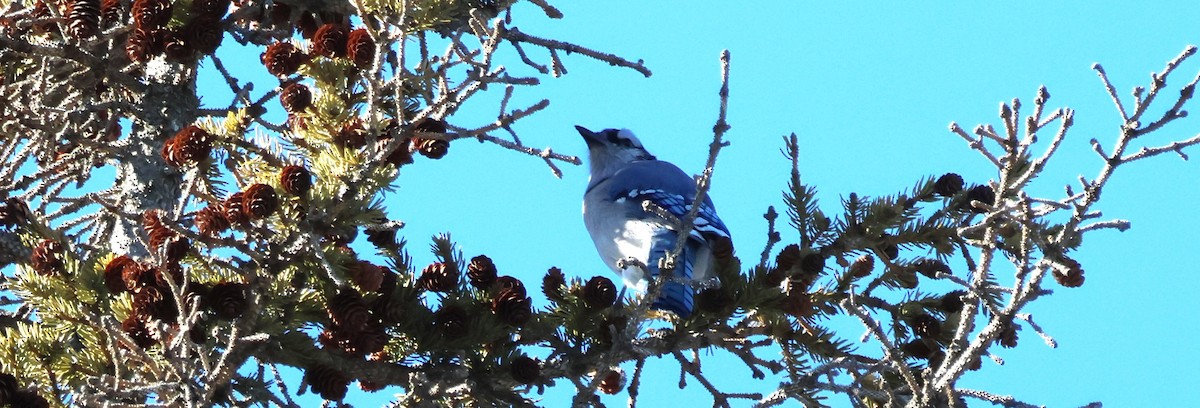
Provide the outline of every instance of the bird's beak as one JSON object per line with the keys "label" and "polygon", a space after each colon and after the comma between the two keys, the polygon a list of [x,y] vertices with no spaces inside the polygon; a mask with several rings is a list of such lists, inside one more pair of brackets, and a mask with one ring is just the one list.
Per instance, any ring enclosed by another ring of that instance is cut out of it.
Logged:
{"label": "bird's beak", "polygon": [[597,133],[591,131],[581,126],[576,125],[575,127],[590,148],[601,144],[600,137]]}

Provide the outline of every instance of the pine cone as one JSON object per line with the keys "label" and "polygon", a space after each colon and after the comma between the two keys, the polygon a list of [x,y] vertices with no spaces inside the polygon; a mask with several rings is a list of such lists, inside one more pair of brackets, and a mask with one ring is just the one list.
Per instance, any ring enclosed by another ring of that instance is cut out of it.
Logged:
{"label": "pine cone", "polygon": [[196,213],[193,221],[198,231],[201,236],[213,239],[218,238],[220,234],[230,227],[230,223],[220,209],[215,208],[208,206]]}
{"label": "pine cone", "polygon": [[144,212],[142,218],[143,227],[148,236],[148,243],[152,252],[155,251],[168,241],[178,235],[170,229],[162,222],[161,213],[158,209],[151,209]]}
{"label": "pine cone", "polygon": [[[413,163],[411,148],[411,139],[406,136],[384,160],[398,168],[404,165]],[[377,138],[377,148],[382,150],[388,146],[395,137],[399,137],[399,131],[400,127],[397,120],[391,119]]]}
{"label": "pine cone", "polygon": [[365,29],[360,28],[354,30],[349,33],[346,47],[348,56],[358,67],[363,69],[370,68],[373,63],[376,48],[374,41]]}
{"label": "pine cone", "polygon": [[147,267],[137,263],[126,264],[121,270],[122,274],[122,279],[127,291],[137,291],[144,287],[156,285],[155,275],[158,271],[154,268]]}
{"label": "pine cone", "polygon": [[31,256],[31,267],[37,273],[45,276],[62,275],[66,274],[64,258],[65,247],[56,241],[47,239],[40,242],[33,250]]}
{"label": "pine cone", "polygon": [[422,273],[417,282],[418,286],[432,292],[438,292],[445,293],[453,290],[457,287],[459,275],[456,269],[449,266],[444,263],[438,262],[430,265],[423,269]]}
{"label": "pine cone", "polygon": [[127,268],[140,268],[136,261],[126,255],[121,255],[110,260],[106,265],[104,271],[104,275],[105,285],[109,292],[115,295],[125,292],[128,290],[124,280],[124,270]]}
{"label": "pine cone", "polygon": [[248,223],[250,219],[245,210],[244,199],[244,192],[236,192],[228,197],[223,204],[223,214],[226,220],[232,224],[244,224]]}
{"label": "pine cone", "polygon": [[963,309],[964,305],[963,297],[966,293],[963,291],[953,291],[943,295],[939,303],[939,308],[947,314],[958,313]]}
{"label": "pine cone", "polygon": [[182,167],[188,163],[201,161],[210,155],[212,147],[212,137],[208,132],[195,125],[190,125],[178,132],[164,143],[162,154],[164,161],[176,167]]}
{"label": "pine cone", "polygon": [[305,54],[289,42],[280,42],[269,45],[261,57],[262,62],[270,74],[279,77],[285,77],[294,74],[300,67],[309,60],[309,56]]}
{"label": "pine cone", "polygon": [[338,133],[334,135],[333,144],[344,149],[358,149],[366,146],[366,138],[367,134],[365,129],[361,120],[354,119],[344,124]]}
{"label": "pine cone", "polygon": [[132,31],[127,40],[125,49],[126,55],[130,61],[137,63],[143,63],[149,60],[150,57],[161,52],[156,45],[157,41],[155,33],[148,29],[137,27]]}
{"label": "pine cone", "polygon": [[566,283],[565,276],[560,268],[555,267],[551,267],[543,278],[542,285],[542,290],[545,296],[550,300],[556,302],[562,302],[565,298],[564,294]]}
{"label": "pine cone", "polygon": [[308,86],[298,83],[292,83],[283,88],[279,96],[279,101],[286,111],[290,113],[298,113],[302,112],[310,106],[312,101],[312,95]]}
{"label": "pine cone", "polygon": [[848,270],[849,275],[858,278],[863,278],[869,276],[874,267],[874,257],[869,254],[864,254],[856,259],[850,266]]}
{"label": "pine cone", "polygon": [[171,7],[173,6],[169,0],[134,0],[131,10],[136,28],[145,29],[149,32],[155,31],[163,29],[170,19],[172,14]]}
{"label": "pine cone", "polygon": [[13,227],[27,223],[31,217],[31,213],[26,203],[13,197],[10,197],[0,204],[0,225],[7,227]]}
{"label": "pine cone", "polygon": [[296,22],[296,27],[300,32],[302,38],[307,39],[312,39],[315,35],[319,27],[319,25],[314,14],[310,12],[301,12]]}
{"label": "pine cone", "polygon": [[204,55],[211,55],[218,49],[223,39],[224,30],[220,24],[219,18],[211,20],[197,16],[180,28],[180,36],[191,49]]}
{"label": "pine cone", "polygon": [[167,261],[176,263],[182,260],[190,251],[192,247],[189,238],[176,236],[167,240],[166,245],[165,257]]}
{"label": "pine cone", "polygon": [[165,266],[165,271],[161,268],[156,267],[148,269],[152,272],[152,276],[154,280],[152,284],[157,287],[165,289],[171,287],[167,282],[168,276],[175,285],[179,285],[183,284],[183,270],[181,265],[177,262],[167,262]]}
{"label": "pine cone", "polygon": [[302,196],[308,192],[312,186],[312,177],[310,172],[305,167],[297,165],[290,165],[285,167],[281,170],[280,183],[286,193],[296,196]]}
{"label": "pine cone", "polygon": [[412,142],[418,152],[422,155],[431,159],[440,159],[448,153],[449,142],[438,139],[433,139],[413,138]]}
{"label": "pine cone", "polygon": [[521,327],[531,316],[531,299],[511,290],[501,291],[493,300],[492,305],[492,312],[502,321],[510,326]]}
{"label": "pine cone", "polygon": [[379,290],[382,284],[384,277],[384,267],[376,265],[366,261],[360,261],[351,268],[350,278],[363,292],[374,292]]}
{"label": "pine cone", "polygon": [[941,322],[936,318],[930,315],[922,313],[913,317],[910,323],[914,333],[921,338],[926,338],[935,339],[941,334]]}
{"label": "pine cone", "polygon": [[798,245],[796,244],[790,244],[780,251],[775,260],[776,268],[781,271],[787,276],[791,276],[790,270],[801,261],[802,254]]}
{"label": "pine cone", "polygon": [[619,392],[620,392],[624,385],[624,379],[622,374],[620,371],[610,370],[600,382],[598,389],[607,394],[614,395]]}
{"label": "pine cone", "polygon": [[173,29],[170,30],[164,30],[163,43],[163,52],[169,61],[184,63],[192,61],[197,50],[192,43],[187,42],[183,34]]}
{"label": "pine cone", "polygon": [[959,175],[954,173],[946,173],[937,180],[934,185],[934,192],[938,195],[945,197],[952,197],[962,190],[964,182],[963,178]]}
{"label": "pine cone", "polygon": [[340,401],[345,397],[350,380],[342,373],[333,368],[320,364],[318,364],[305,370],[304,377],[305,383],[309,384],[310,390],[327,400]]}
{"label": "pine cone", "polygon": [[122,329],[135,343],[139,348],[148,349],[158,342],[151,334],[144,321],[139,318],[137,314],[132,314],[122,322]]}
{"label": "pine cone", "polygon": [[790,280],[781,306],[782,311],[801,320],[809,317],[814,313],[813,307],[812,296],[800,286]]}
{"label": "pine cone", "polygon": [[519,383],[524,384],[531,384],[538,380],[540,376],[540,365],[537,360],[524,356],[519,356],[513,360],[510,367],[510,371],[513,379]]}
{"label": "pine cone", "polygon": [[427,117],[412,124],[411,128],[416,132],[435,133],[442,134],[446,133],[448,129],[446,124],[444,121],[430,117]]}
{"label": "pine cone", "polygon": [[274,188],[265,184],[253,184],[244,190],[243,201],[243,210],[249,219],[261,219],[269,216],[277,210],[278,206],[278,201]]}
{"label": "pine cone", "polygon": [[124,21],[124,10],[121,4],[121,0],[102,0],[100,7],[100,11],[102,26],[106,27],[112,27]]}
{"label": "pine cone", "polygon": [[522,297],[526,296],[527,294],[525,286],[522,281],[514,277],[505,275],[496,278],[496,291],[500,292],[508,290],[518,294]]}
{"label": "pine cone", "polygon": [[1011,322],[1003,326],[996,340],[1002,347],[1009,348],[1013,348],[1017,346],[1018,338],[1017,326]]}
{"label": "pine cone", "polygon": [[241,316],[244,310],[248,306],[247,293],[247,285],[241,283],[223,281],[214,285],[208,292],[204,303],[220,318],[230,320],[235,319]]}
{"label": "pine cone", "polygon": [[272,2],[268,11],[269,22],[277,29],[282,28],[290,28],[292,21],[293,8],[285,3]]}
{"label": "pine cone", "polygon": [[915,270],[928,278],[935,279],[939,273],[951,274],[951,270],[948,265],[937,259],[925,258],[920,260],[919,260],[912,265]]}
{"label": "pine cone", "polygon": [[71,34],[77,39],[83,39],[93,36],[99,31],[100,17],[100,0],[73,0],[72,7],[69,16]]}
{"label": "pine cone", "polygon": [[174,322],[178,316],[178,309],[173,298],[169,295],[169,291],[161,289],[155,286],[148,286],[141,289],[134,293],[132,302],[133,314],[167,322]]}
{"label": "pine cone", "polygon": [[1081,286],[1084,282],[1084,271],[1079,263],[1073,259],[1063,256],[1061,266],[1054,268],[1053,273],[1054,278],[1061,286],[1074,288]]}
{"label": "pine cone", "polygon": [[345,57],[347,52],[346,45],[347,47],[348,34],[345,27],[340,24],[325,24],[318,28],[313,36],[311,49],[313,53],[331,58],[341,57]]}
{"label": "pine cone", "polygon": [[471,259],[467,269],[467,274],[471,285],[481,290],[485,290],[491,287],[495,283],[497,276],[497,270],[494,264],[490,258],[484,255],[479,255]]}
{"label": "pine cone", "polygon": [[985,184],[986,185],[978,185],[969,190],[966,196],[966,202],[963,204],[969,211],[977,213],[985,213],[986,210],[974,207],[971,203],[973,201],[977,201],[990,206],[995,204],[996,196],[991,187]]}
{"label": "pine cone", "polygon": [[441,333],[444,337],[452,339],[460,338],[466,335],[470,317],[466,310],[455,304],[443,304],[441,308],[434,314],[434,322],[435,330]]}
{"label": "pine cone", "polygon": [[344,330],[348,332],[357,333],[365,329],[371,318],[369,310],[366,304],[363,300],[360,293],[351,289],[340,292],[327,302],[327,311],[332,321],[340,330]]}
{"label": "pine cone", "polygon": [[13,394],[9,402],[11,407],[32,408],[50,408],[49,402],[47,399],[36,392],[31,390],[19,390]]}
{"label": "pine cone", "polygon": [[806,282],[811,283],[824,271],[826,258],[825,257],[816,252],[810,252],[801,257],[799,270]]}
{"label": "pine cone", "polygon": [[590,279],[584,287],[583,298],[588,307],[595,309],[601,309],[609,307],[613,305],[617,299],[617,291],[615,286],[610,279],[601,276],[597,276]]}

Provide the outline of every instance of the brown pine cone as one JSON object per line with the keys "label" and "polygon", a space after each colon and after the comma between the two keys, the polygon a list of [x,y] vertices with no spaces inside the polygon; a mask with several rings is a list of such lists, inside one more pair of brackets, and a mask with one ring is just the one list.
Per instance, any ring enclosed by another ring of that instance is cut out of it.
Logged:
{"label": "brown pine cone", "polygon": [[218,19],[210,20],[196,16],[186,24],[180,28],[180,37],[189,45],[191,49],[204,55],[211,55],[218,49],[223,40],[223,36],[224,32]]}
{"label": "brown pine cone", "polygon": [[156,284],[156,280],[155,276],[157,272],[156,268],[147,267],[135,262],[125,265],[122,269],[122,279],[127,291],[136,291],[148,286],[152,286]]}
{"label": "brown pine cone", "polygon": [[485,290],[491,287],[497,279],[497,270],[494,264],[490,258],[484,255],[479,255],[471,259],[467,269],[467,274],[471,285],[481,290]]}
{"label": "brown pine cone", "polygon": [[1079,287],[1085,282],[1084,273],[1081,264],[1073,259],[1063,256],[1060,267],[1055,267],[1053,271],[1053,276],[1058,283],[1065,287]]}
{"label": "brown pine cone", "polygon": [[143,227],[148,236],[148,243],[151,251],[155,251],[168,241],[178,235],[163,223],[161,211],[154,209],[149,209],[144,212],[142,218]]}
{"label": "brown pine cone", "polygon": [[966,202],[962,205],[966,206],[966,210],[977,213],[984,213],[986,210],[974,207],[971,203],[973,201],[977,201],[990,206],[995,204],[996,196],[993,190],[990,186],[985,184],[986,185],[978,185],[969,190],[966,197]]}
{"label": "brown pine cone", "polygon": [[154,55],[160,52],[156,44],[157,40],[155,32],[145,28],[137,27],[132,31],[127,39],[125,48],[126,54],[130,61],[137,63],[143,63],[147,61]]}
{"label": "brown pine cone", "polygon": [[346,28],[342,24],[327,23],[318,28],[313,36],[311,49],[313,53],[331,58],[342,57],[346,56],[348,35]]}
{"label": "brown pine cone", "polygon": [[721,265],[729,264],[727,263],[732,260],[735,252],[733,244],[730,238],[726,237],[716,237],[711,240],[711,250],[714,257]]}
{"label": "brown pine cone", "polygon": [[[406,136],[385,159],[385,161],[399,168],[404,165],[413,163],[411,148],[411,138]],[[398,120],[391,119],[377,138],[377,148],[383,150],[395,138],[400,136],[400,126]]]}
{"label": "brown pine cone", "polygon": [[912,266],[915,270],[923,275],[932,279],[937,277],[938,273],[950,274],[951,272],[949,266],[942,261],[937,259],[927,258],[923,258],[914,263]]}
{"label": "brown pine cone", "polygon": [[183,270],[181,265],[178,262],[170,261],[165,264],[165,269],[157,267],[148,269],[153,272],[152,275],[154,280],[153,285],[164,289],[169,288],[171,284],[166,281],[169,276],[174,285],[183,285]]}
{"label": "brown pine cone", "polygon": [[172,5],[169,0],[135,0],[132,5],[131,10],[134,22],[136,27],[150,31],[156,31],[164,28],[171,18],[172,13],[171,9]]}
{"label": "brown pine cone", "polygon": [[231,3],[230,0],[196,0],[192,3],[191,10],[192,19],[197,19],[210,22],[215,25],[219,20],[225,16]]}
{"label": "brown pine cone", "polygon": [[348,56],[358,67],[363,69],[370,68],[373,63],[375,55],[375,44],[366,29],[360,28],[354,30],[349,33],[346,47]]}
{"label": "brown pine cone", "polygon": [[291,83],[282,89],[279,96],[279,100],[281,104],[288,113],[298,113],[302,112],[310,106],[312,102],[312,94],[308,86],[298,83]]}
{"label": "brown pine cone", "polygon": [[209,157],[212,147],[212,135],[196,125],[189,125],[178,132],[164,144],[163,157],[166,162],[177,167],[182,167],[188,163],[199,162]]}
{"label": "brown pine cone", "polygon": [[179,262],[189,253],[192,247],[189,239],[185,237],[175,236],[167,240],[165,244],[166,246],[165,257],[167,261],[174,262]]}
{"label": "brown pine cone", "polygon": [[350,379],[340,372],[333,368],[321,364],[317,364],[305,370],[304,376],[304,380],[309,386],[312,391],[327,400],[336,401],[342,400],[346,394]]}
{"label": "brown pine cone", "polygon": [[174,322],[178,316],[178,309],[173,298],[170,295],[169,290],[165,290],[155,286],[147,286],[134,293],[132,303],[133,313],[137,315],[166,322]]}
{"label": "brown pine cone", "polygon": [[601,276],[597,276],[590,279],[584,287],[583,298],[588,307],[595,309],[601,309],[609,307],[613,305],[617,299],[617,289],[610,279]]}
{"label": "brown pine cone", "polygon": [[147,349],[158,343],[157,340],[152,336],[144,321],[136,314],[132,314],[122,322],[122,329],[135,343],[139,348]]}
{"label": "brown pine cone", "polygon": [[874,257],[869,254],[864,254],[856,259],[849,267],[848,272],[850,276],[857,278],[863,278],[870,275],[874,267]]}
{"label": "brown pine cone", "polygon": [[350,278],[361,291],[368,292],[374,292],[379,290],[383,281],[385,272],[382,267],[366,261],[359,261],[350,268]]}
{"label": "brown pine cone", "polygon": [[418,152],[422,155],[431,159],[440,159],[448,153],[449,142],[448,141],[437,139],[412,138],[412,142]]}
{"label": "brown pine cone", "polygon": [[208,206],[196,213],[193,221],[196,227],[198,232],[201,236],[213,239],[218,238],[220,234],[230,227],[230,223],[220,209]]}
{"label": "brown pine cone", "polygon": [[804,319],[810,317],[814,313],[811,293],[805,292],[805,288],[789,281],[788,286],[788,290],[784,292],[785,297],[781,306],[781,310],[790,315],[797,318]]}
{"label": "brown pine cone", "polygon": [[442,262],[438,262],[429,265],[423,269],[422,273],[417,282],[418,286],[432,292],[439,292],[444,293],[452,291],[457,287],[459,275],[457,270]]}
{"label": "brown pine cone", "polygon": [[90,37],[98,33],[100,20],[100,0],[74,0],[71,9],[69,16],[70,23],[69,28],[72,35],[77,39],[82,39]]}
{"label": "brown pine cone", "polygon": [[466,310],[455,304],[444,304],[434,315],[434,328],[445,337],[453,339],[460,338],[466,335],[470,317]]}
{"label": "brown pine cone", "polygon": [[164,41],[163,52],[168,60],[176,62],[189,62],[193,60],[194,55],[197,50],[192,43],[187,42],[183,34],[174,29],[164,30]]}
{"label": "brown pine cone", "polygon": [[121,0],[102,0],[100,8],[100,12],[102,24],[103,27],[112,27],[124,20],[124,10],[121,4]]}
{"label": "brown pine cone", "polygon": [[710,313],[715,313],[724,309],[732,303],[734,299],[727,291],[720,288],[710,288],[698,293],[698,298],[699,308],[704,311]]}
{"label": "brown pine cone", "polygon": [[933,354],[934,350],[927,344],[923,341],[918,339],[919,340],[914,340],[905,344],[901,345],[901,351],[902,351],[909,356],[920,359],[929,359]]}
{"label": "brown pine cone", "polygon": [[248,223],[250,219],[247,213],[244,209],[244,192],[236,192],[228,197],[223,204],[223,214],[226,220],[231,224],[244,224]]}
{"label": "brown pine cone", "polygon": [[510,367],[510,371],[513,379],[519,383],[524,384],[531,384],[538,380],[540,376],[540,365],[537,360],[524,356],[519,356],[513,360]]}
{"label": "brown pine cone", "polygon": [[963,178],[959,175],[955,173],[946,173],[937,180],[934,185],[934,192],[938,195],[945,197],[952,197],[962,190],[964,182]]}
{"label": "brown pine cone", "polygon": [[319,27],[319,25],[314,14],[310,12],[301,12],[296,22],[296,27],[299,31],[303,39],[312,39]]}
{"label": "brown pine cone", "polygon": [[269,45],[265,51],[261,56],[261,61],[267,69],[270,74],[279,77],[285,77],[296,73],[299,68],[309,60],[309,56],[301,51],[292,44],[288,42],[279,42]]}
{"label": "brown pine cone", "polygon": [[302,166],[296,165],[288,165],[281,170],[280,177],[280,183],[286,193],[297,196],[302,196],[308,192],[312,186],[312,176],[308,169]]}
{"label": "brown pine cone", "polygon": [[37,273],[45,276],[62,275],[66,274],[64,258],[65,249],[64,246],[56,241],[47,239],[40,242],[33,250],[31,256],[31,267]]}
{"label": "brown pine cone", "polygon": [[7,404],[15,393],[20,389],[18,380],[12,374],[4,373],[0,373],[0,404]]}
{"label": "brown pine cone", "polygon": [[1013,323],[1008,323],[1003,326],[999,335],[996,340],[1002,347],[1009,348],[1013,348],[1017,346],[1018,340],[1018,336],[1017,325]]}
{"label": "brown pine cone", "polygon": [[237,282],[230,282],[224,281],[214,285],[208,292],[204,303],[220,318],[230,320],[240,317],[245,309],[248,305],[247,294],[247,285]]}
{"label": "brown pine cone", "polygon": [[365,329],[371,318],[369,310],[366,304],[363,300],[359,292],[350,289],[340,292],[328,301],[327,306],[327,311],[334,324],[346,332],[357,333]]}
{"label": "brown pine cone", "polygon": [[446,124],[444,121],[430,117],[427,117],[411,125],[412,129],[417,132],[436,133],[442,134],[446,133],[448,129]]}
{"label": "brown pine cone", "polygon": [[492,311],[499,319],[510,326],[520,327],[530,318],[532,313],[531,306],[531,299],[528,297],[522,297],[519,293],[509,290],[499,292],[493,300],[492,305]]}
{"label": "brown pine cone", "polygon": [[376,247],[380,249],[385,249],[394,250],[398,249],[396,238],[396,229],[392,228],[376,229],[372,229],[368,228],[363,231],[368,236],[367,240]]}
{"label": "brown pine cone", "polygon": [[346,149],[358,149],[365,146],[367,133],[361,120],[357,119],[353,119],[345,124],[334,137],[332,141],[334,145]]}
{"label": "brown pine cone", "polygon": [[261,219],[269,216],[277,210],[278,206],[278,200],[274,188],[265,184],[253,184],[244,190],[243,201],[243,210],[249,219]]}
{"label": "brown pine cone", "polygon": [[136,261],[126,255],[121,255],[110,260],[106,265],[104,271],[104,275],[105,285],[109,292],[115,295],[129,290],[124,280],[124,270],[127,268],[140,268]]}
{"label": "brown pine cone", "polygon": [[776,269],[780,270],[787,276],[791,275],[790,270],[801,261],[802,256],[800,248],[797,244],[790,244],[780,251],[776,258]]}
{"label": "brown pine cone", "polygon": [[523,297],[527,295],[526,288],[522,281],[514,277],[505,275],[497,278],[495,286],[497,292],[505,291],[508,290],[513,291]]}
{"label": "brown pine cone", "polygon": [[542,286],[542,290],[544,294],[548,299],[556,302],[560,302],[565,299],[565,289],[566,283],[565,276],[560,268],[555,267],[551,267],[543,279]]}
{"label": "brown pine cone", "polygon": [[624,379],[622,373],[616,370],[610,370],[603,378],[600,383],[598,389],[607,394],[614,395],[619,392],[624,386]]}
{"label": "brown pine cone", "polygon": [[24,202],[13,197],[10,197],[0,204],[0,225],[7,227],[13,227],[27,223],[31,217],[31,213],[28,207]]}

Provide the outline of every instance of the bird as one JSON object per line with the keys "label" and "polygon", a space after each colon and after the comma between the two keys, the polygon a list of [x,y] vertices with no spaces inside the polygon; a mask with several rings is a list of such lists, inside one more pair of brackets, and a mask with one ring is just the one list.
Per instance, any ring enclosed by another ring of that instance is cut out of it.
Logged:
{"label": "bird", "polygon": [[[650,201],[681,221],[690,212],[697,190],[696,181],[674,164],[658,159],[644,148],[640,140],[629,129],[611,129],[595,132],[581,126],[575,126],[588,146],[590,177],[583,199],[583,217],[585,225],[601,258],[624,282],[626,287],[645,292],[650,280],[659,277],[659,259],[675,248],[678,235],[676,223],[643,208],[643,202]],[[719,217],[711,200],[705,196],[674,270],[675,278],[701,280],[715,276],[716,264],[713,253],[713,243],[721,239],[730,239],[730,233]],[[692,286],[673,280],[663,284],[652,308],[673,312],[681,318],[688,318],[693,312],[695,292]],[[638,260],[642,265],[630,264],[630,260]]]}

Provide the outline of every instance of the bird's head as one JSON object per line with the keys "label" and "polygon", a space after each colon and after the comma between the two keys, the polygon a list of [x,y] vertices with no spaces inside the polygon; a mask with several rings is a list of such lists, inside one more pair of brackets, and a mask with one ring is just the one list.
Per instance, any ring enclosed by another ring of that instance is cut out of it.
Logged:
{"label": "bird's head", "polygon": [[591,131],[581,126],[575,127],[584,139],[589,149],[589,159],[592,181],[600,180],[614,173],[628,163],[639,160],[655,160],[656,158],[645,149],[639,139],[629,129],[607,129],[597,132]]}

